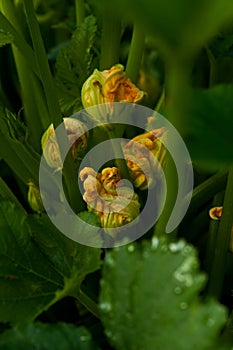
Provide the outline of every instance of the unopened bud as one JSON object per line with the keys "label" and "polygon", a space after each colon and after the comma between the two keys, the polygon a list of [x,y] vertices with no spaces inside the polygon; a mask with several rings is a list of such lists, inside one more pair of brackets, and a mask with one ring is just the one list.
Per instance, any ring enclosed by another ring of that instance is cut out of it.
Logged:
{"label": "unopened bud", "polygon": [[44,212],[44,209],[40,192],[37,186],[31,181],[29,181],[28,186],[29,186],[28,193],[28,202],[33,211],[40,213]]}
{"label": "unopened bud", "polygon": [[[78,120],[73,118],[64,118],[64,123],[70,145],[72,145],[72,154],[75,159],[81,151],[86,148],[87,144],[87,137],[88,135],[87,130],[84,124]],[[47,163],[51,168],[55,168],[57,170],[61,170],[62,166],[62,162],[61,157],[56,139],[54,128],[52,123],[42,136],[41,143],[44,157]]]}

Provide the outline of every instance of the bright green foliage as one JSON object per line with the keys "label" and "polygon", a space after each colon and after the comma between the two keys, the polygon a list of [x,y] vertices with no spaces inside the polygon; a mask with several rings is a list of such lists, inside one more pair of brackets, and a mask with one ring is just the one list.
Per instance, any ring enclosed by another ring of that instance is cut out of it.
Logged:
{"label": "bright green foliage", "polygon": [[0,272],[1,285],[0,294],[0,321],[15,323],[28,321],[32,320],[44,310],[57,301],[66,296],[72,295],[75,296],[79,291],[80,285],[87,274],[98,269],[100,262],[100,250],[82,246],[68,239],[60,233],[56,231],[54,227],[50,222],[48,218],[32,218],[28,220],[25,214],[21,210],[15,209],[13,205],[8,203],[1,203],[0,218]]}
{"label": "bright green foliage", "polygon": [[49,349],[53,350],[96,350],[98,349],[92,340],[91,335],[87,329],[83,327],[75,327],[74,325],[62,323],[52,324],[43,324],[38,322],[36,323],[31,323],[26,325],[16,326],[10,330],[5,331],[5,333],[0,336],[0,346],[1,350],[45,350]]}
{"label": "bright green foliage", "polygon": [[5,46],[3,45],[9,44],[13,42],[13,37],[11,33],[7,32],[5,32],[1,30],[0,33],[0,47]]}
{"label": "bright green foliage", "polygon": [[82,108],[81,99],[81,89],[84,82],[96,66],[93,62],[93,46],[97,29],[95,17],[89,15],[82,24],[77,28],[72,37],[70,44],[61,49],[58,55],[56,63],[56,77],[62,112],[67,116],[77,111]]}
{"label": "bright green foliage", "polygon": [[205,90],[193,90],[190,105],[189,114],[191,122],[189,126],[190,132],[187,138],[187,145],[193,157],[206,164],[218,165],[220,164],[224,166],[232,162],[233,156],[233,148],[228,146],[232,144],[232,135],[233,121],[232,117],[233,99],[233,85],[218,85],[218,86]]}
{"label": "bright green foliage", "polygon": [[152,350],[156,349],[171,350],[193,350],[197,345],[200,350],[214,348],[215,340],[226,319],[225,309],[212,299],[203,303],[198,295],[206,281],[205,275],[199,271],[197,255],[195,249],[181,240],[175,243],[170,243],[164,238],[159,239],[155,237],[151,243],[147,241],[143,247],[137,244],[131,244],[114,250],[108,253],[105,260],[100,298],[101,317],[109,340],[116,349],[123,350],[137,349]]}

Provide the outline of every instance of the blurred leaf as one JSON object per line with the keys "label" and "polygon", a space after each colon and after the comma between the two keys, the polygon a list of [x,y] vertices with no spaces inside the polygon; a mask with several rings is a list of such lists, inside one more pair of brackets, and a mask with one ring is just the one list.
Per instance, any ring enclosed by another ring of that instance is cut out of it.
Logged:
{"label": "blurred leaf", "polygon": [[83,84],[87,78],[92,72],[94,68],[93,59],[94,56],[93,47],[95,39],[95,34],[97,29],[95,17],[91,16],[87,16],[81,25],[77,28],[72,37],[70,44],[60,50],[56,62],[56,77],[61,106],[63,113],[67,116],[82,109],[81,98],[81,89]]}
{"label": "blurred leaf", "polygon": [[3,31],[4,30],[0,30],[0,47],[4,46],[4,45],[12,43],[14,39],[13,35],[11,33]]}
{"label": "blurred leaf", "polygon": [[190,104],[189,117],[191,122],[189,126],[190,133],[187,138],[187,145],[193,158],[203,162],[203,163],[215,166],[218,165],[226,165],[233,162],[233,139],[232,135],[233,123],[232,112],[233,114],[233,85],[221,85],[205,90],[193,90]]}
{"label": "blurred leaf", "polygon": [[100,250],[82,246],[70,240],[57,231],[47,218],[32,217],[28,220],[25,213],[17,209],[11,203],[0,203],[0,276],[1,281],[0,288],[0,321],[14,323],[31,321],[38,315],[54,303],[66,296],[75,296],[79,291],[80,285],[86,275],[98,269],[100,264]]}
{"label": "blurred leaf", "polygon": [[[118,14],[123,17],[131,20],[135,20],[142,24],[142,27],[155,35],[161,47],[167,49],[168,47],[170,53],[176,48],[180,48],[186,52],[193,51],[200,48],[208,40],[224,25],[233,20],[233,2],[230,0],[224,0],[220,2],[219,0],[176,0],[178,1],[168,0],[115,0],[111,5]],[[109,6],[106,0],[104,5]]]}
{"label": "blurred leaf", "polygon": [[131,244],[127,246],[117,248],[107,253],[103,270],[103,277],[101,285],[100,304],[101,317],[109,340],[116,349],[122,350],[139,349],[152,350],[156,349],[171,350],[193,350],[197,345],[199,349],[213,349],[218,334],[226,320],[226,313],[224,307],[212,300],[201,301],[198,295],[203,287],[206,280],[205,276],[199,271],[197,255],[195,249],[183,241],[168,244],[165,238],[155,238],[151,242],[147,242],[143,247],[137,244]]}
{"label": "blurred leaf", "polygon": [[64,323],[50,324],[44,324],[38,322],[24,325],[16,326],[10,330],[5,331],[0,337],[0,346],[1,350],[45,350],[49,349],[64,350],[98,350],[92,339],[91,335],[87,329],[83,327],[77,327],[73,325]]}

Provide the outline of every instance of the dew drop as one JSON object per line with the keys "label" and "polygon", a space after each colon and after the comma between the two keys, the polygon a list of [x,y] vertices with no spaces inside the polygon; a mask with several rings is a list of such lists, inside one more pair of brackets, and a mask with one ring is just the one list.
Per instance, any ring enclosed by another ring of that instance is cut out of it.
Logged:
{"label": "dew drop", "polygon": [[152,240],[151,248],[152,250],[156,250],[157,249],[159,244],[159,240],[158,237],[153,237]]}
{"label": "dew drop", "polygon": [[102,312],[107,313],[110,311],[111,311],[112,307],[112,305],[110,303],[106,302],[102,303],[101,302],[100,306],[99,306]]}
{"label": "dew drop", "polygon": [[178,286],[174,288],[174,292],[177,296],[178,295],[182,294],[182,288]]}
{"label": "dew drop", "polygon": [[180,242],[174,243],[170,243],[169,246],[169,250],[173,253],[179,252],[180,251],[184,248],[185,244],[186,243],[182,240],[178,241]]}
{"label": "dew drop", "polygon": [[188,255],[193,251],[193,248],[191,246],[187,245],[183,248],[182,253],[183,251],[183,255],[187,256]]}
{"label": "dew drop", "polygon": [[185,302],[181,302],[180,305],[180,309],[182,310],[186,310],[188,308],[188,304]]}
{"label": "dew drop", "polygon": [[106,334],[108,338],[111,338],[112,336],[112,332],[107,330],[106,329]]}
{"label": "dew drop", "polygon": [[106,255],[105,262],[108,266],[113,267],[115,266],[115,262],[111,255],[107,254],[109,255]]}
{"label": "dew drop", "polygon": [[133,245],[129,245],[128,248],[129,253],[130,252],[134,252],[135,248],[135,246]]}
{"label": "dew drop", "polygon": [[84,336],[80,336],[80,341],[85,342],[91,339],[92,338],[88,335],[82,335]]}

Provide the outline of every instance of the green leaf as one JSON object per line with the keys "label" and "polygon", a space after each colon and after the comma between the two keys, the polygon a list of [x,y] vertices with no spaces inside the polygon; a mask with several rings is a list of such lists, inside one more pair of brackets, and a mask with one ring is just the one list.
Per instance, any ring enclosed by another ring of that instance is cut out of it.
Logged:
{"label": "green leaf", "polygon": [[81,283],[87,274],[92,272],[98,269],[100,264],[100,250],[80,245],[70,240],[57,231],[46,216],[40,218],[32,216],[28,219],[25,213],[15,208],[12,204],[6,203],[0,203],[0,228],[1,232],[0,239],[0,321],[14,323],[30,321],[51,305],[66,296],[76,296],[79,292]]}
{"label": "green leaf", "polygon": [[77,28],[72,37],[70,44],[60,50],[56,62],[56,78],[62,111],[65,115],[69,115],[82,109],[81,98],[81,89],[83,84],[95,67],[95,64],[93,60],[94,56],[93,46],[97,29],[96,21],[93,16],[88,16],[81,25]]}
{"label": "green leaf", "polygon": [[3,350],[45,350],[49,349],[64,350],[98,350],[92,339],[90,332],[85,327],[76,327],[71,324],[60,323],[54,324],[44,324],[37,322],[31,324],[16,326],[10,330],[5,331],[0,337],[0,348]]}
{"label": "green leaf", "polygon": [[195,160],[199,160],[205,164],[216,166],[220,165],[225,166],[233,162],[233,148],[229,145],[232,145],[232,135],[233,121],[232,117],[233,109],[233,85],[220,85],[207,90],[193,90],[193,91],[190,103],[189,116],[191,122],[189,126],[189,134],[186,141],[191,155]]}
{"label": "green leaf", "polygon": [[0,47],[4,46],[4,45],[12,43],[14,39],[12,34],[8,32],[1,30],[0,31]]}
{"label": "green leaf", "polygon": [[213,345],[220,330],[226,320],[225,308],[213,300],[206,300],[205,304],[199,297],[199,293],[203,287],[206,280],[205,274],[199,272],[197,255],[195,249],[181,240],[175,243],[168,243],[165,237],[160,238],[154,237],[151,243],[147,242],[142,248],[139,244],[131,244],[127,246],[117,248],[107,253],[103,270],[103,277],[101,285],[100,304],[101,317],[109,340],[116,349],[122,350],[139,349],[152,350],[156,349],[171,350],[193,350],[198,343],[198,349],[205,349]]}

